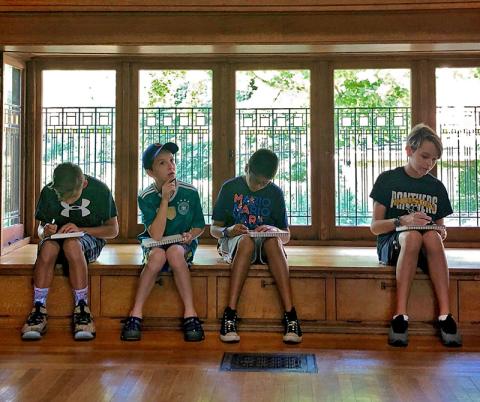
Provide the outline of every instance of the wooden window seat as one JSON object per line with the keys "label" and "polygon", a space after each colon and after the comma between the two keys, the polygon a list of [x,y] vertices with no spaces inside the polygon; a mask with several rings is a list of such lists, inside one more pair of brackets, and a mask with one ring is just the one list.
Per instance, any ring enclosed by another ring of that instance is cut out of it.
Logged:
{"label": "wooden window seat", "polygon": [[[374,247],[306,246],[288,246],[287,251],[291,274],[295,304],[305,332],[350,332],[385,333],[394,307],[395,285],[394,267],[379,265]],[[113,244],[105,247],[98,261],[90,265],[90,305],[98,327],[120,328],[119,320],[127,315],[133,301],[142,260],[141,247],[131,244]],[[31,307],[32,291],[31,287],[33,267],[36,255],[36,245],[30,244],[0,258],[0,320],[4,325],[19,328]],[[192,272],[193,287],[197,312],[205,322],[205,329],[217,330],[227,298],[229,282],[229,266],[221,261],[214,245],[201,245],[197,252]],[[450,295],[452,312],[459,320],[464,332],[480,333],[480,249],[447,249],[451,277]],[[280,330],[282,309],[274,282],[266,266],[254,265],[250,271],[242,294],[239,312],[241,329],[250,330],[265,329]],[[171,275],[163,273],[147,302],[144,310],[146,328],[179,327],[183,309]],[[432,322],[437,315],[431,283],[427,275],[418,270],[411,292],[409,308],[412,333],[434,333]],[[49,325],[68,326],[73,305],[68,279],[62,276],[61,269],[57,269],[48,303]]]}

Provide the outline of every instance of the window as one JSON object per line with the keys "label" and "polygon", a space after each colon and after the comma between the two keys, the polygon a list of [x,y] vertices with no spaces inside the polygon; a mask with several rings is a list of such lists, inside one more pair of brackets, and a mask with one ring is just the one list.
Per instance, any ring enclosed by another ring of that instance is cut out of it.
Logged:
{"label": "window", "polygon": [[[211,200],[212,174],[212,70],[139,70],[139,138],[138,161],[139,192],[153,181],[142,168],[141,158],[144,148],[153,143],[175,142],[179,147],[179,151],[175,156],[178,179],[191,184],[198,190],[206,223],[210,222],[212,210]],[[137,221],[140,222],[140,214]]]}
{"label": "window", "polygon": [[411,127],[410,92],[410,69],[359,69],[357,70],[334,70],[334,106],[335,156],[335,204],[336,208],[335,225],[340,226],[365,226],[370,224],[373,204],[369,196],[371,190],[376,179],[381,172],[406,164],[405,141]]}
{"label": "window", "polygon": [[115,184],[115,171],[114,167],[115,153],[115,88],[116,72],[107,70],[77,70],[73,71],[57,70],[45,70],[43,74],[43,82],[42,105],[43,109],[42,124],[42,186],[51,181],[53,170],[59,164],[66,161],[78,164],[85,174],[91,175],[102,181],[114,192]]}
{"label": "window", "polygon": [[22,131],[23,95],[22,91],[23,85],[23,66],[15,64],[15,65],[7,63],[3,66],[3,125],[2,134],[3,138],[2,161],[2,248],[9,245],[23,238],[23,215],[22,210],[23,206],[22,199],[23,191],[20,185],[22,172]]}
{"label": "window", "polygon": [[441,136],[444,149],[443,155],[438,165],[438,176],[446,187],[454,210],[453,214],[444,219],[447,225],[456,226],[480,226],[480,93],[480,68],[436,68],[437,119],[437,133]]}
{"label": "window", "polygon": [[285,195],[289,225],[311,225],[310,160],[310,70],[253,70],[251,71],[237,71],[236,76],[236,175],[242,175],[250,156],[259,148],[268,148],[275,152],[279,158],[279,168],[274,182],[281,187]]}

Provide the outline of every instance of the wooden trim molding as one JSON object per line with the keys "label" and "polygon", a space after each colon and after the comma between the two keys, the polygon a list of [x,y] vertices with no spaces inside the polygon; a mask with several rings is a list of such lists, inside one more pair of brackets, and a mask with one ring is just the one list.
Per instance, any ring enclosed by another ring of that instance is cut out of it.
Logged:
{"label": "wooden trim molding", "polygon": [[275,12],[342,11],[389,10],[428,10],[445,9],[480,8],[478,1],[446,0],[352,0],[342,0],[334,2],[330,0],[307,0],[297,3],[286,0],[272,0],[259,2],[254,0],[235,0],[226,2],[219,0],[190,0],[186,1],[172,0],[153,0],[140,2],[133,0],[119,0],[115,1],[107,0],[96,1],[90,0],[80,0],[60,1],[38,0],[21,1],[11,0],[1,0],[0,5],[0,11],[5,12],[19,11],[24,12],[44,12],[53,11],[58,12],[73,11],[80,12],[103,11],[150,12],[154,11],[173,12],[183,11],[196,12],[226,11],[233,12],[250,12],[254,11]]}

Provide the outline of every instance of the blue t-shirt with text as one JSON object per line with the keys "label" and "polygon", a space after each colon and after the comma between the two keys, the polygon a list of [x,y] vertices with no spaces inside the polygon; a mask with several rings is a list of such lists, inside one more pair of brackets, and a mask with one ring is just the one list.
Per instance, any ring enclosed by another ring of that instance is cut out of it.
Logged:
{"label": "blue t-shirt with text", "polygon": [[283,191],[278,186],[273,183],[269,183],[266,187],[258,191],[253,192],[248,186],[244,176],[240,176],[229,180],[224,183],[221,189],[215,204],[212,217],[214,221],[218,221],[225,222],[226,227],[235,224],[242,224],[251,229],[255,228],[262,225],[270,225],[282,229],[287,229],[288,223]]}

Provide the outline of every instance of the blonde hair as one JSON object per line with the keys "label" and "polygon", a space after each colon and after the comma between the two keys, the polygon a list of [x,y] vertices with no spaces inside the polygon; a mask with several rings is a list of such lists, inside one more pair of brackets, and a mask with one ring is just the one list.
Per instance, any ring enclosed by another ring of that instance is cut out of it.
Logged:
{"label": "blonde hair", "polygon": [[428,141],[432,142],[435,146],[438,152],[438,158],[441,158],[443,151],[443,146],[440,138],[431,127],[423,123],[421,123],[414,126],[411,131],[407,138],[407,145],[414,151],[421,147],[424,141]]}

